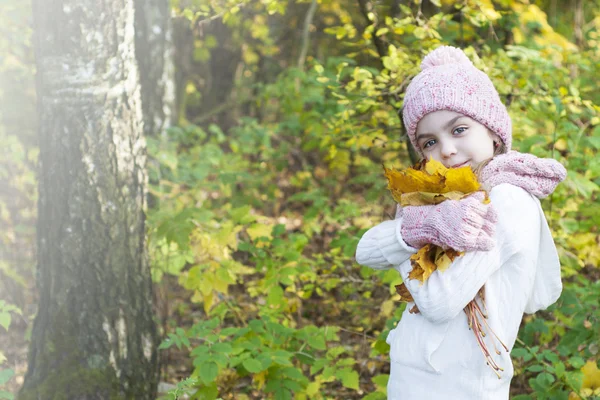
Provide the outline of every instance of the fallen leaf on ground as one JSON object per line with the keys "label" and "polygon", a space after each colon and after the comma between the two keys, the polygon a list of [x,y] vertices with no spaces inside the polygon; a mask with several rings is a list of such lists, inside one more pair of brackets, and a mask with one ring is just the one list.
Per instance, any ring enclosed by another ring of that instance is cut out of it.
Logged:
{"label": "fallen leaf on ground", "polygon": [[590,360],[581,368],[583,375],[583,381],[582,388],[588,388],[594,390],[600,388],[600,371],[598,368],[596,361]]}

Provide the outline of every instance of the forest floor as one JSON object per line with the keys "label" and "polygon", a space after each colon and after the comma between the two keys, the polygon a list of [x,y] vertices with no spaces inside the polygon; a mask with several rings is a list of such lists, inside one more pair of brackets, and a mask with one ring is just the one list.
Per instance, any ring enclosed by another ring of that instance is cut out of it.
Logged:
{"label": "forest floor", "polygon": [[0,371],[7,369],[11,369],[15,372],[13,376],[6,384],[4,390],[15,395],[23,384],[25,374],[27,371],[28,345],[29,347],[28,334],[28,329],[29,325],[28,320],[25,316],[19,316],[16,318],[13,317],[12,322],[8,331],[0,327],[0,350],[6,358],[6,362],[0,366]]}
{"label": "forest floor", "polygon": [[[31,331],[35,312],[35,305],[33,299],[31,304],[25,305],[23,315],[14,316],[8,332],[0,327],[0,349],[7,359],[0,370],[11,369],[15,372],[3,389],[15,395],[22,386],[27,369],[27,361]],[[174,327],[189,328],[202,317],[203,312],[198,305],[191,302],[191,294],[179,286],[174,279],[163,279],[162,283],[156,286],[155,310],[161,322],[160,332],[168,331]],[[194,368],[188,350],[174,347],[161,351],[159,355],[161,364],[160,381],[159,389],[166,391],[190,375]],[[362,374],[361,387],[367,390],[372,389],[369,376],[389,373],[388,361],[383,357],[368,365],[357,365]],[[341,331],[340,335],[345,344],[361,350],[357,356],[359,360],[369,360],[370,344],[367,336],[351,332]],[[259,393],[248,389],[252,382],[232,378],[232,382],[227,393],[219,393],[222,399],[239,399],[237,393],[247,392],[243,399],[260,399]],[[350,390],[339,386],[327,395],[332,399],[359,399],[365,396],[367,392]],[[517,375],[511,382],[511,397],[518,394],[527,393],[527,382]],[[344,321],[337,321],[338,325],[342,326]],[[336,324],[336,321],[328,321],[329,324]],[[34,295],[26,297],[34,299]]]}

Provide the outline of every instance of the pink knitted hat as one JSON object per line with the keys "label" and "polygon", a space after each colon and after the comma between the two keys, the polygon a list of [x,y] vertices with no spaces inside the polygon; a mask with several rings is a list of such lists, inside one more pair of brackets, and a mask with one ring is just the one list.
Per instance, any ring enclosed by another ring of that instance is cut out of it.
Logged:
{"label": "pink knitted hat", "polygon": [[441,46],[428,54],[421,63],[421,72],[413,78],[406,91],[403,109],[403,119],[409,138],[415,149],[420,152],[416,140],[416,128],[418,123],[426,114],[440,110],[448,110],[463,114],[479,122],[499,136],[509,151],[512,140],[512,129],[511,120],[506,109],[490,79],[486,74],[475,67],[462,50],[449,46]]}

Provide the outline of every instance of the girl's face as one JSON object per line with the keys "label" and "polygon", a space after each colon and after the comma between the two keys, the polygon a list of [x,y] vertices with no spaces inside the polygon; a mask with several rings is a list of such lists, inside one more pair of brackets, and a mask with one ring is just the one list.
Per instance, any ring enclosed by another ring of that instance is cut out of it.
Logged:
{"label": "girl's face", "polygon": [[462,114],[445,110],[439,110],[426,115],[418,122],[416,133],[417,142],[420,149],[427,159],[433,158],[439,161],[447,168],[455,168],[469,165],[474,169],[482,162],[493,157],[494,153],[494,136],[487,127]]}

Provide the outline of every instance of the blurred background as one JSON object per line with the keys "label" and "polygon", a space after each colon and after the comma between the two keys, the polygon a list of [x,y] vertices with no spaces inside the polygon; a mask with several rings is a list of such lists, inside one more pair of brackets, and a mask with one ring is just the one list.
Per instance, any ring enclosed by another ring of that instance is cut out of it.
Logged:
{"label": "blurred background", "polygon": [[[86,397],[72,388],[71,379],[86,382],[81,375],[70,375],[56,350],[29,362],[46,363],[59,372],[47,384],[48,374],[31,373],[26,379],[28,352],[49,347],[36,334],[56,330],[49,281],[68,292],[78,284],[61,265],[71,256],[81,271],[94,267],[66,237],[62,221],[85,221],[87,212],[70,210],[61,217],[48,211],[64,182],[77,182],[78,191],[65,190],[66,202],[78,193],[98,192],[98,215],[104,231],[136,221],[138,269],[122,265],[123,276],[138,275],[152,280],[152,286],[129,287],[126,295],[152,305],[149,348],[129,333],[128,348],[145,347],[151,388],[140,394],[122,388],[127,376],[110,369],[132,357],[133,350],[118,353],[117,361],[95,348],[102,369],[117,377],[111,389],[129,398],[290,399],[384,399],[389,363],[385,338],[405,309],[393,287],[402,282],[397,271],[374,271],[354,263],[356,242],[368,228],[393,216],[394,206],[381,165],[403,168],[413,164],[399,115],[405,88],[427,52],[443,43],[460,47],[493,80],[513,119],[514,149],[560,160],[569,175],[552,196],[542,201],[561,258],[564,290],[560,300],[548,310],[524,318],[513,354],[515,371],[510,393],[514,399],[600,399],[600,242],[600,156],[600,0],[484,0],[338,1],[234,0],[109,1],[98,9],[92,2],[1,0],[0,82],[0,398],[12,399],[27,379],[42,398],[51,398],[70,386],[65,398],[111,398],[104,389],[93,389],[98,397]],[[99,171],[119,171],[129,165],[127,150],[136,161],[131,197],[119,186],[124,211],[110,214],[111,201]],[[98,339],[118,348],[119,322],[99,305],[90,308],[88,325],[100,324],[109,337]],[[37,245],[47,239],[62,249],[58,259]],[[99,272],[96,288],[120,286]],[[47,318],[33,324],[39,304],[48,304]],[[116,86],[128,94],[123,104],[109,95]],[[91,340],[70,343],[89,356]],[[115,234],[124,254],[133,246]],[[118,255],[97,265],[117,266]],[[82,304],[95,298],[85,294],[77,297]],[[82,240],[99,241],[93,231]],[[49,232],[35,239],[39,227]]]}

